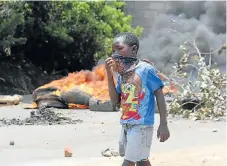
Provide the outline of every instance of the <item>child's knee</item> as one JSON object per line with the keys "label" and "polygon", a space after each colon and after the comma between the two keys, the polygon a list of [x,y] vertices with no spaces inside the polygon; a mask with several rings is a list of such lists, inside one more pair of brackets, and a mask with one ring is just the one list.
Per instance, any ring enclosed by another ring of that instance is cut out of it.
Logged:
{"label": "child's knee", "polygon": [[146,160],[137,162],[136,165],[137,166],[151,166],[151,164],[149,160],[148,159]]}

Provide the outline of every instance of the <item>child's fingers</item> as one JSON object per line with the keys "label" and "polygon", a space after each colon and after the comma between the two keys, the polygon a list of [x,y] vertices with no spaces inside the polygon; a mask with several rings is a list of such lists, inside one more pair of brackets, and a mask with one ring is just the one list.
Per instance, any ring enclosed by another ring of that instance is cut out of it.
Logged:
{"label": "child's fingers", "polygon": [[160,142],[164,142],[166,140],[166,136],[163,134],[161,134],[160,138]]}
{"label": "child's fingers", "polygon": [[108,61],[114,59],[111,57],[109,57],[105,60]]}
{"label": "child's fingers", "polygon": [[160,140],[160,142],[165,142],[169,137],[169,135],[167,134],[163,134],[159,137],[161,137]]}
{"label": "child's fingers", "polygon": [[112,66],[114,61],[111,59],[107,61],[107,63],[110,67],[110,64]]}
{"label": "child's fingers", "polygon": [[108,64],[113,62],[113,58],[110,57],[106,59],[105,62]]}

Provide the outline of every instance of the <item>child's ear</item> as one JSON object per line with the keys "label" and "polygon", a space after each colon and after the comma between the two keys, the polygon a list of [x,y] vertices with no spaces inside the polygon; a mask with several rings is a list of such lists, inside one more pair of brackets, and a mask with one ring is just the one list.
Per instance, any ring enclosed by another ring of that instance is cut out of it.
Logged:
{"label": "child's ear", "polygon": [[138,49],[136,45],[133,45],[132,48],[132,54],[135,55],[137,53]]}
{"label": "child's ear", "polygon": [[138,51],[136,50],[138,49],[136,45],[133,45],[133,46],[132,50],[134,51]]}

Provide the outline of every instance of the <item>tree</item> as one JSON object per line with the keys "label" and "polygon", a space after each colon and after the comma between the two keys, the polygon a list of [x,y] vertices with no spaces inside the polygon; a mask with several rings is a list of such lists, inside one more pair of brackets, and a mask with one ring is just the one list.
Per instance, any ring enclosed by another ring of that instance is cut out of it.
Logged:
{"label": "tree", "polygon": [[85,69],[91,69],[99,58],[109,56],[111,52],[111,43],[114,36],[118,33],[125,31],[134,32],[139,36],[142,34],[143,28],[141,27],[131,28],[131,16],[126,16],[122,10],[125,3],[120,1],[101,1],[56,1],[12,2],[13,6],[10,6],[10,10],[18,12],[16,13],[21,13],[21,19],[25,22],[15,25],[17,30],[14,29],[14,35],[27,40],[25,44],[18,46],[11,46],[12,54],[16,56],[18,52],[22,53],[35,64],[50,72],[54,70],[60,70],[67,69],[70,71]]}
{"label": "tree", "polygon": [[1,21],[0,28],[0,56],[10,56],[11,54],[11,47],[13,46],[25,44],[26,40],[26,38],[22,37],[17,37],[15,34],[19,26],[24,24],[24,20],[23,13],[19,12],[18,11],[13,9],[15,4],[10,2],[0,2],[0,23]]}

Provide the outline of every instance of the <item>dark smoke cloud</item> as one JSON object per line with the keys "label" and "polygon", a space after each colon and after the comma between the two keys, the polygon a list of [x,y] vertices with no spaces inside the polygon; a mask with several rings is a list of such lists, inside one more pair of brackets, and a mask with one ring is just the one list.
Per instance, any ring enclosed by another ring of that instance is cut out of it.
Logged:
{"label": "dark smoke cloud", "polygon": [[221,2],[212,2],[210,1],[206,3],[205,2],[206,14],[201,16],[201,18],[202,22],[203,22],[212,28],[212,30],[216,33],[226,33],[226,3],[225,1]]}
{"label": "dark smoke cloud", "polygon": [[[195,39],[197,45],[199,49],[202,53],[207,53],[212,52],[216,50],[222,46],[226,41],[226,2],[222,1],[214,1],[216,2],[208,1],[203,1],[199,2],[191,1],[182,2],[181,0],[177,2],[169,2],[170,8],[166,13],[158,16],[155,20],[152,28],[147,38],[142,39],[139,54],[142,58],[146,58],[154,62],[156,67],[160,70],[167,74],[171,72],[173,65],[178,62],[182,54],[179,49],[182,44],[187,40],[192,41]],[[226,65],[226,56],[222,55],[223,56],[212,55],[212,64],[218,63],[216,64],[221,68]],[[196,50],[193,47],[189,47],[191,52]]]}
{"label": "dark smoke cloud", "polygon": [[190,1],[172,1],[174,2],[169,2],[170,9],[167,12],[167,14],[171,14],[176,15],[184,14],[186,17],[187,18],[192,18],[192,17],[197,19],[201,18],[199,17],[206,12],[205,6],[203,1],[194,1],[193,3]]}

